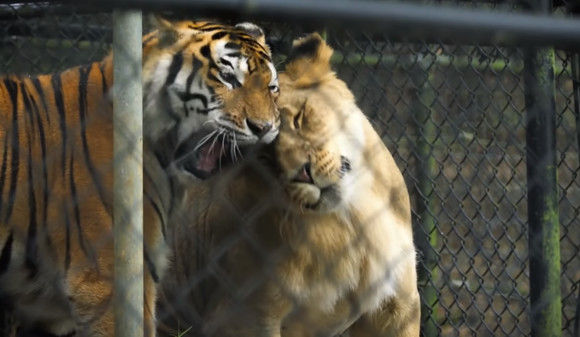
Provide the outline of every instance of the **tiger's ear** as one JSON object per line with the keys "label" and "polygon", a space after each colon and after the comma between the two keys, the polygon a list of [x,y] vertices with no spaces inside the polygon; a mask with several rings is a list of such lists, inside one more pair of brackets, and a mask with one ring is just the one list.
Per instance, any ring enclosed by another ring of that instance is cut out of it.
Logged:
{"label": "tiger's ear", "polygon": [[255,24],[250,22],[243,22],[235,25],[235,28],[244,32],[256,39],[263,47],[267,49],[270,54],[270,50],[269,47],[266,42],[266,37],[264,32],[262,28]]}
{"label": "tiger's ear", "polygon": [[298,39],[294,40],[286,62],[285,72],[292,80],[302,82],[303,85],[316,84],[321,77],[332,72],[331,67],[330,60],[334,50],[329,46],[326,43],[319,34],[315,32]]}
{"label": "tiger's ear", "polygon": [[167,19],[157,14],[153,14],[149,16],[149,20],[152,26],[158,30],[159,42],[159,47],[165,47],[173,45],[179,41],[194,34],[193,30],[188,28],[185,22],[174,22]]}

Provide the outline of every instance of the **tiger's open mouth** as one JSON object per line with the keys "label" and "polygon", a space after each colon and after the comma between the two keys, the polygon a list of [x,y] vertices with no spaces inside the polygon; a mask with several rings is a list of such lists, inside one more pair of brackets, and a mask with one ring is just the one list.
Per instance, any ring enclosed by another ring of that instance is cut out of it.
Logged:
{"label": "tiger's open mouth", "polygon": [[222,132],[210,131],[212,132],[200,132],[193,135],[179,146],[175,154],[175,164],[178,169],[185,171],[200,179],[207,179],[243,157],[241,151],[237,145],[231,142],[229,134]]}

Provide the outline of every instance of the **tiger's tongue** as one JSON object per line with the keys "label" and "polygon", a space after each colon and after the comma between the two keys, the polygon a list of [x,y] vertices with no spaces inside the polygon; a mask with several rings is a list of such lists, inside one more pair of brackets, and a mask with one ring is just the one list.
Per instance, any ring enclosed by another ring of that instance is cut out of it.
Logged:
{"label": "tiger's tongue", "polygon": [[198,153],[198,160],[196,164],[198,170],[203,171],[208,173],[212,173],[218,166],[220,157],[225,153],[225,148],[220,144],[214,144],[213,148],[211,142],[207,142],[209,143],[201,147]]}

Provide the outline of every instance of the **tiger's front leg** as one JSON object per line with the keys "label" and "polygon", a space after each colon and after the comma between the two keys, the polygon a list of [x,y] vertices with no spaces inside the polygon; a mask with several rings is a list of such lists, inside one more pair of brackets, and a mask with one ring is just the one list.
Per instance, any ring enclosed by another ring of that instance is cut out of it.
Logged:
{"label": "tiger's front leg", "polygon": [[146,267],[144,278],[144,337],[156,337],[156,320],[155,316],[157,292],[157,285],[148,269]]}
{"label": "tiger's front leg", "polygon": [[[112,295],[113,291],[112,282],[103,282],[102,280],[94,282],[84,282],[79,290],[83,294],[76,305],[81,311],[90,302],[91,313],[85,316],[85,324],[78,328],[74,337],[114,337],[115,329],[114,304],[112,300]],[[143,325],[144,337],[156,337],[155,318],[156,284],[147,269],[144,270],[144,299],[143,316],[144,320]],[[92,291],[111,295],[98,298],[100,296],[90,295]],[[85,297],[89,298],[86,301]]]}

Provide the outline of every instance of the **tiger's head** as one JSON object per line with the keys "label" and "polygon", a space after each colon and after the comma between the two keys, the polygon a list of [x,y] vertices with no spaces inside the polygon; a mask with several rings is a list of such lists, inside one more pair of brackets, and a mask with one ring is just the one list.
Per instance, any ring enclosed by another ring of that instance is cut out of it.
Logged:
{"label": "tiger's head", "polygon": [[[282,120],[280,132],[275,145],[277,159],[286,191],[291,205],[304,212],[332,212],[351,202],[357,193],[355,189],[360,187],[361,178],[367,167],[371,165],[372,159],[366,157],[370,152],[368,139],[374,132],[368,121],[356,104],[354,96],[345,83],[339,79],[331,69],[330,59],[334,51],[315,33],[294,41],[284,72],[280,72],[281,95],[278,100]],[[375,155],[383,155],[382,148],[377,147]]]}
{"label": "tiger's head", "polygon": [[172,22],[158,17],[153,20],[158,29],[144,37],[143,66],[144,108],[144,125],[150,129],[145,131],[147,136],[155,142],[171,133],[178,147],[175,157],[188,159],[175,162],[178,168],[204,179],[218,170],[222,163],[235,159],[240,153],[239,147],[260,142],[268,143],[274,140],[279,130],[279,114],[275,102],[279,92],[278,76],[271,59],[271,52],[265,41],[264,31],[253,23],[243,23],[233,26],[203,21],[188,21]]}

